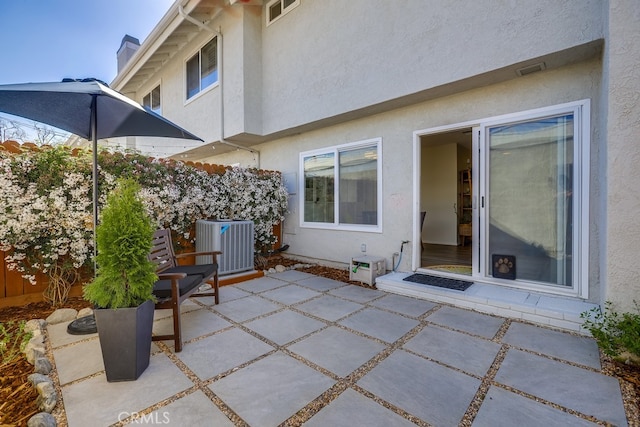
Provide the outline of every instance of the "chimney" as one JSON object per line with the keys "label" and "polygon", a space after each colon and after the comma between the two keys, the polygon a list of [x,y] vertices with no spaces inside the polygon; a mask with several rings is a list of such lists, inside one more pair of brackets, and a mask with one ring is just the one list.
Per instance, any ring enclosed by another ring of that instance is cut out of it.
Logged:
{"label": "chimney", "polygon": [[122,40],[121,45],[117,52],[117,66],[118,74],[124,68],[127,63],[139,48],[140,44],[139,40],[129,35],[125,35]]}

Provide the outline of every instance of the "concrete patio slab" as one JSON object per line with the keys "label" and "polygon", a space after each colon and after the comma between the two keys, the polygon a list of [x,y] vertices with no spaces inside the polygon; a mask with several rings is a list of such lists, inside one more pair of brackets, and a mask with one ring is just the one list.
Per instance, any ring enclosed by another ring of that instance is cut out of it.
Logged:
{"label": "concrete patio slab", "polygon": [[524,392],[541,398],[559,405],[619,426],[627,425],[626,416],[624,411],[619,383],[616,379],[605,375],[518,350],[510,349],[496,374],[495,381],[515,388]]}
{"label": "concrete patio slab", "polygon": [[[181,313],[185,313],[196,310],[199,310],[203,307],[191,300],[186,300],[181,306]],[[154,321],[156,321],[165,318],[172,318],[172,309],[159,309],[154,311]]]}
{"label": "concrete patio slab", "polygon": [[452,307],[444,306],[428,316],[426,320],[437,324],[461,331],[484,337],[488,339],[493,338],[504,322],[505,318],[496,317],[467,310]]}
{"label": "concrete patio slab", "polygon": [[[627,425],[618,379],[602,374],[594,362],[594,340],[543,327],[536,328],[513,319],[504,335],[496,333],[507,323],[505,318],[452,307],[446,303],[395,295],[304,274],[289,273],[278,277],[282,285],[268,290],[276,278],[245,289],[232,285],[221,287],[221,304],[213,306],[213,297],[183,303],[182,323],[186,339],[182,352],[175,353],[171,342],[152,343],[151,365],[136,382],[106,383],[97,336],[67,336],[66,325],[50,325],[47,342],[57,369],[69,426],[156,423],[175,425],[247,425],[251,426],[294,425],[406,425],[406,418],[420,425],[457,425],[465,413],[479,425],[515,425],[590,425],[591,415],[601,424]],[[155,328],[163,328],[171,319],[158,314]],[[482,380],[490,387],[488,394],[476,393]],[[504,357],[496,358],[500,348],[506,350]]]}
{"label": "concrete patio slab", "polygon": [[370,305],[380,308],[392,311],[416,318],[421,316],[430,310],[437,306],[437,304],[432,302],[420,299],[399,295],[385,293],[385,296],[370,303]]}
{"label": "concrete patio slab", "polygon": [[504,342],[522,348],[545,354],[596,369],[600,369],[601,367],[598,348],[596,342],[591,338],[584,336],[577,336],[532,325],[524,324],[517,322],[512,322],[503,339]]}
{"label": "concrete patio slab", "polygon": [[331,321],[335,321],[363,308],[363,305],[354,302],[346,301],[342,299],[327,295],[325,295],[320,297],[296,306],[297,309],[323,319]]}
{"label": "concrete patio slab", "polygon": [[141,376],[136,381],[116,382],[108,383],[104,374],[63,387],[62,392],[66,414],[69,426],[85,426],[110,425],[117,422],[132,413],[141,411],[146,408],[194,385],[165,354],[159,354],[151,357],[149,366]]}
{"label": "concrete patio slab", "polygon": [[326,323],[305,316],[296,312],[289,310],[285,310],[247,323],[243,325],[279,345],[283,345],[313,332],[326,326]]}
{"label": "concrete patio slab", "polygon": [[[195,338],[221,330],[231,325],[230,323],[208,310],[201,309],[188,312],[182,313],[181,317],[182,331],[182,342],[190,341]],[[169,317],[154,322],[153,329],[153,335],[173,334],[173,318]],[[165,345],[174,346],[174,340],[165,340]]]}
{"label": "concrete patio slab", "polygon": [[288,282],[274,278],[275,277],[266,276],[239,283],[235,286],[240,289],[253,293],[258,293],[277,288],[284,286],[288,284]]}
{"label": "concrete patio slab", "polygon": [[283,307],[267,300],[254,295],[213,306],[212,309],[236,322],[242,322],[280,309]]}
{"label": "concrete patio slab", "polygon": [[484,339],[449,330],[433,325],[429,325],[405,344],[404,348],[419,354],[474,375],[482,377],[487,373],[500,349],[501,345]]}
{"label": "concrete patio slab", "polygon": [[389,343],[396,341],[419,324],[417,320],[404,317],[374,308],[367,308],[339,322],[342,325]]}
{"label": "concrete patio slab", "polygon": [[451,426],[458,425],[472,400],[480,384],[480,380],[400,350],[395,352],[368,373],[358,382],[360,386],[399,408],[416,416],[434,426]]}
{"label": "concrete patio slab", "polygon": [[473,423],[472,427],[512,427],[516,419],[518,427],[539,427],[546,426],[583,427],[596,426],[596,424],[555,408],[500,388],[492,385]]}
{"label": "concrete patio slab", "polygon": [[331,295],[351,300],[356,302],[365,303],[381,297],[385,295],[385,293],[371,288],[367,288],[359,286],[345,286],[339,288],[333,289],[328,292]]}
{"label": "concrete patio slab", "polygon": [[229,375],[211,384],[209,388],[246,421],[249,425],[266,427],[277,426],[332,386],[335,381],[300,362],[284,354],[277,352]]}
{"label": "concrete patio slab", "polygon": [[104,370],[104,365],[102,357],[101,348],[97,334],[94,334],[94,338],[72,345],[53,350],[54,360],[57,368],[60,385],[64,385],[71,382],[94,374]]}
{"label": "concrete patio slab", "polygon": [[[227,285],[219,288],[219,302],[222,303],[245,297],[251,295],[251,293],[243,290],[235,286],[231,286]],[[199,297],[195,299],[196,301],[207,306],[212,306],[216,303],[214,297]]]}
{"label": "concrete patio slab", "polygon": [[320,293],[307,288],[292,284],[290,284],[279,288],[261,293],[262,296],[282,304],[291,305],[307,300],[320,295]]}
{"label": "concrete patio slab", "polygon": [[275,349],[269,345],[247,333],[238,329],[231,329],[184,346],[182,352],[175,354],[193,373],[203,380],[208,379],[265,354]]}
{"label": "concrete patio slab", "polygon": [[384,349],[384,345],[369,339],[359,336],[336,327],[330,327],[290,346],[289,349],[295,353],[316,364],[342,377],[346,376]]}
{"label": "concrete patio slab", "polygon": [[315,277],[318,277],[311,274],[295,270],[288,270],[283,272],[279,273],[270,274],[269,277],[271,277],[282,280],[290,282],[295,282],[304,279]]}
{"label": "concrete patio slab", "polygon": [[351,389],[348,389],[336,399],[305,423],[305,426],[312,427],[324,427],[328,426],[337,427],[374,426],[386,426],[403,427],[416,426],[412,423],[381,405]]}
{"label": "concrete patio slab", "polygon": [[206,395],[202,391],[198,390],[161,408],[148,414],[142,415],[133,415],[131,421],[124,425],[158,425],[181,426],[202,426],[233,427],[234,423],[229,420],[220,409],[216,407]]}
{"label": "concrete patio slab", "polygon": [[347,286],[345,283],[330,279],[322,277],[316,276],[312,276],[307,278],[301,279],[296,281],[296,283],[301,285],[318,291],[323,292],[340,287]]}
{"label": "concrete patio slab", "polygon": [[57,348],[66,345],[84,340],[93,338],[97,338],[97,333],[92,334],[80,335],[72,335],[67,333],[67,327],[72,322],[64,322],[57,324],[47,325],[47,329],[50,343],[53,348]]}

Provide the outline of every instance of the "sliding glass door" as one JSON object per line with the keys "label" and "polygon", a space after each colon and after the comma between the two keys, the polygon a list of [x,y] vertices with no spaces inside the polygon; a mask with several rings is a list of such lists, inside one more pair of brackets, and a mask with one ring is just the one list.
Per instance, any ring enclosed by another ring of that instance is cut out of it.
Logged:
{"label": "sliding glass door", "polygon": [[580,207],[586,197],[581,195],[588,183],[584,170],[588,170],[588,150],[580,145],[586,141],[581,123],[582,106],[578,104],[572,107],[542,110],[510,116],[480,125],[477,167],[481,184],[477,195],[479,207],[477,211],[477,248],[474,254],[475,275],[521,286],[535,286],[554,287],[560,292],[585,293],[587,288],[580,288],[578,276],[585,275],[583,258],[586,254],[586,220]]}

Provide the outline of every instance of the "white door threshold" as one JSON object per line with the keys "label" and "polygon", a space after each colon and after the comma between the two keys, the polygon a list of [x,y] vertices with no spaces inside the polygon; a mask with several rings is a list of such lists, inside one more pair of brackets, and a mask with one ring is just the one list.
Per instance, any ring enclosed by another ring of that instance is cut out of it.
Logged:
{"label": "white door threshold", "polygon": [[384,291],[453,305],[459,307],[471,309],[481,312],[522,320],[588,335],[588,332],[581,327],[583,321],[579,314],[598,306],[592,303],[578,299],[531,292],[529,291],[482,283],[475,283],[465,291],[460,291],[415,283],[402,280],[413,273],[393,272],[376,278],[376,288]]}

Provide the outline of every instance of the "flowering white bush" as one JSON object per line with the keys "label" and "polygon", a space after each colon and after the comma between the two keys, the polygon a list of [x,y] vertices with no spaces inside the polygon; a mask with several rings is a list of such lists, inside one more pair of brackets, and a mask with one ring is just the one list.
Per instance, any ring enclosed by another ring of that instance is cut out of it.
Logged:
{"label": "flowering white bush", "polygon": [[[18,155],[0,154],[0,250],[7,252],[6,261],[9,268],[18,270],[34,284],[36,272],[47,273],[64,263],[69,269],[90,266],[93,246],[91,155],[85,152],[73,157],[66,148],[56,148],[39,152],[28,152]],[[119,176],[134,176],[142,187],[140,196],[151,217],[157,222],[158,227],[170,228],[187,242],[194,242],[194,221],[206,218],[229,218],[255,221],[255,248],[261,249],[275,241],[271,228],[282,220],[287,206],[287,195],[280,173],[237,168],[229,169],[223,174],[210,174],[179,162],[146,158],[139,154],[111,153],[100,153],[99,160],[100,207]]]}

